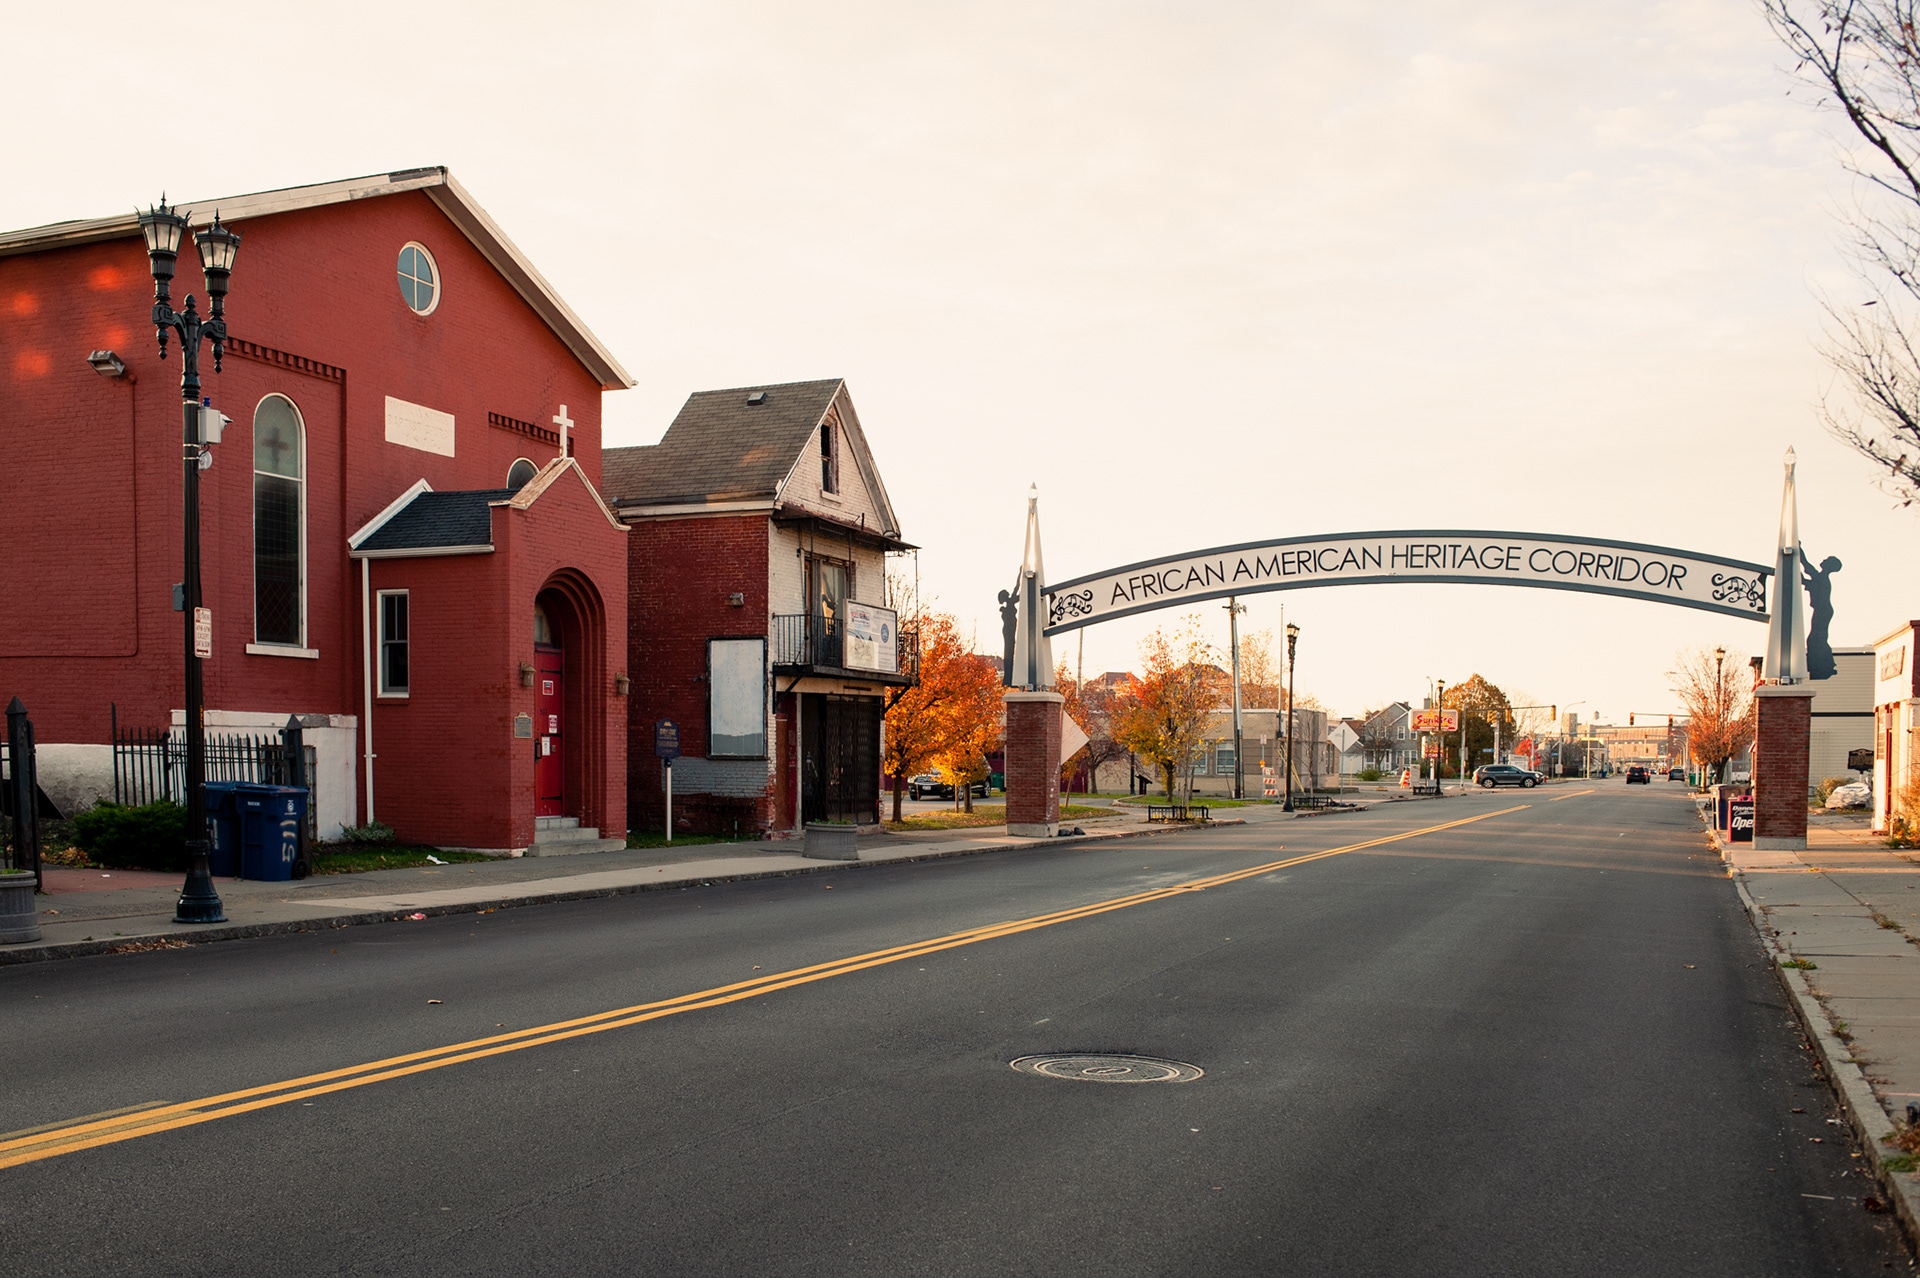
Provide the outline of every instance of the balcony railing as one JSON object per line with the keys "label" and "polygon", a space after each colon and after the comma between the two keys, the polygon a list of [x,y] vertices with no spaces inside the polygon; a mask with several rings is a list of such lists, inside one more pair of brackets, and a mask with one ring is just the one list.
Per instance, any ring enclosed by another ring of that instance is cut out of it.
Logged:
{"label": "balcony railing", "polygon": [[917,631],[902,626],[895,641],[895,671],[875,670],[865,665],[851,666],[847,664],[848,649],[858,645],[850,643],[839,620],[808,614],[774,615],[770,629],[771,663],[776,670],[829,672],[900,685],[917,684],[919,651]]}

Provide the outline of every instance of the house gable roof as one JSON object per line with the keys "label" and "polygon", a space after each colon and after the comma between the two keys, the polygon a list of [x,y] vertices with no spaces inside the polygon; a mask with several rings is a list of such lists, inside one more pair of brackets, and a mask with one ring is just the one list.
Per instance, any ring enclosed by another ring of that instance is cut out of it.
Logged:
{"label": "house gable roof", "polygon": [[[411,191],[422,191],[448,217],[607,390],[626,389],[636,384],[597,337],[592,334],[532,264],[444,166],[429,167],[182,204],[194,227],[208,225],[216,211],[224,223],[238,225],[244,220]],[[137,215],[130,213],[101,218],[74,220],[0,234],[0,257],[140,235]]]}
{"label": "house gable roof", "polygon": [[[842,378],[697,392],[690,396],[658,445],[602,449],[602,488],[618,507],[704,506],[712,509],[735,503],[761,509],[780,506],[798,469],[812,460],[810,448],[831,413],[848,441],[854,466],[885,526],[875,531],[897,538],[898,525]],[[832,521],[834,512],[811,510],[807,513]]]}

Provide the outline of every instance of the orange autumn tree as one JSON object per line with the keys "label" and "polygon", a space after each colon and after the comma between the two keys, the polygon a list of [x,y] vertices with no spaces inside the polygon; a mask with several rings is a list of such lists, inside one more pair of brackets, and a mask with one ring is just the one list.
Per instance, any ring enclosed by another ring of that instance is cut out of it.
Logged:
{"label": "orange autumn tree", "polygon": [[1159,628],[1140,642],[1142,672],[1131,680],[1115,708],[1115,739],[1150,762],[1160,771],[1167,797],[1172,799],[1176,783],[1184,773],[1190,794],[1192,765],[1210,715],[1230,696],[1227,677],[1213,661],[1215,652],[1204,636],[1201,617],[1193,613],[1172,636]]}
{"label": "orange autumn tree", "polygon": [[940,707],[942,745],[932,758],[938,774],[954,787],[957,804],[966,812],[972,813],[972,786],[990,776],[987,754],[999,745],[1003,727],[1003,678],[1000,664],[988,655],[970,653],[957,665],[949,680],[955,691]]}
{"label": "orange autumn tree", "polygon": [[1001,676],[991,659],[969,652],[951,613],[929,610],[919,618],[920,660],[918,684],[903,690],[886,710],[884,764],[892,779],[893,821],[901,821],[905,779],[934,765],[951,780],[950,773],[967,772],[970,783],[977,754],[979,776],[985,777],[985,754],[998,741]]}

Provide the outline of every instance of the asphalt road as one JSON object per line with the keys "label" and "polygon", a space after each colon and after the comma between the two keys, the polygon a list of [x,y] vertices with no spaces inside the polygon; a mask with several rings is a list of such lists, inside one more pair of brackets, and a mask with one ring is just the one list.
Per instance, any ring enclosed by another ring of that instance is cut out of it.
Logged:
{"label": "asphalt road", "polygon": [[[1860,1202],[1875,1192],[1735,898],[1678,790],[1602,784],[1399,804],[1378,812],[711,887],[0,970],[0,1131],[52,1127],[0,1140],[0,1265],[7,1274],[1445,1274],[1800,1275],[1908,1270],[1895,1225]],[[1196,1082],[1082,1083],[1015,1073],[1015,1057],[1062,1052],[1134,1052],[1200,1066]],[[1316,854],[1476,817],[1482,819],[1331,855]],[[166,1101],[141,1116],[74,1120]]]}

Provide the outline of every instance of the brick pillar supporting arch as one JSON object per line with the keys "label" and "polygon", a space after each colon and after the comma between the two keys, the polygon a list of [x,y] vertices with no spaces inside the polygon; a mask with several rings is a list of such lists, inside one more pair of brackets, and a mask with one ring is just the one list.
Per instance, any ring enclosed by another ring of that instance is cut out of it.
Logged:
{"label": "brick pillar supporting arch", "polygon": [[1006,713],[1005,775],[1009,835],[1043,838],[1056,836],[1059,828],[1060,789],[1059,778],[1065,697],[1055,692],[1011,690],[1004,694]]}
{"label": "brick pillar supporting arch", "polygon": [[1763,685],[1755,690],[1757,717],[1753,773],[1755,800],[1754,847],[1761,850],[1804,850],[1806,846],[1812,688],[1802,684]]}

